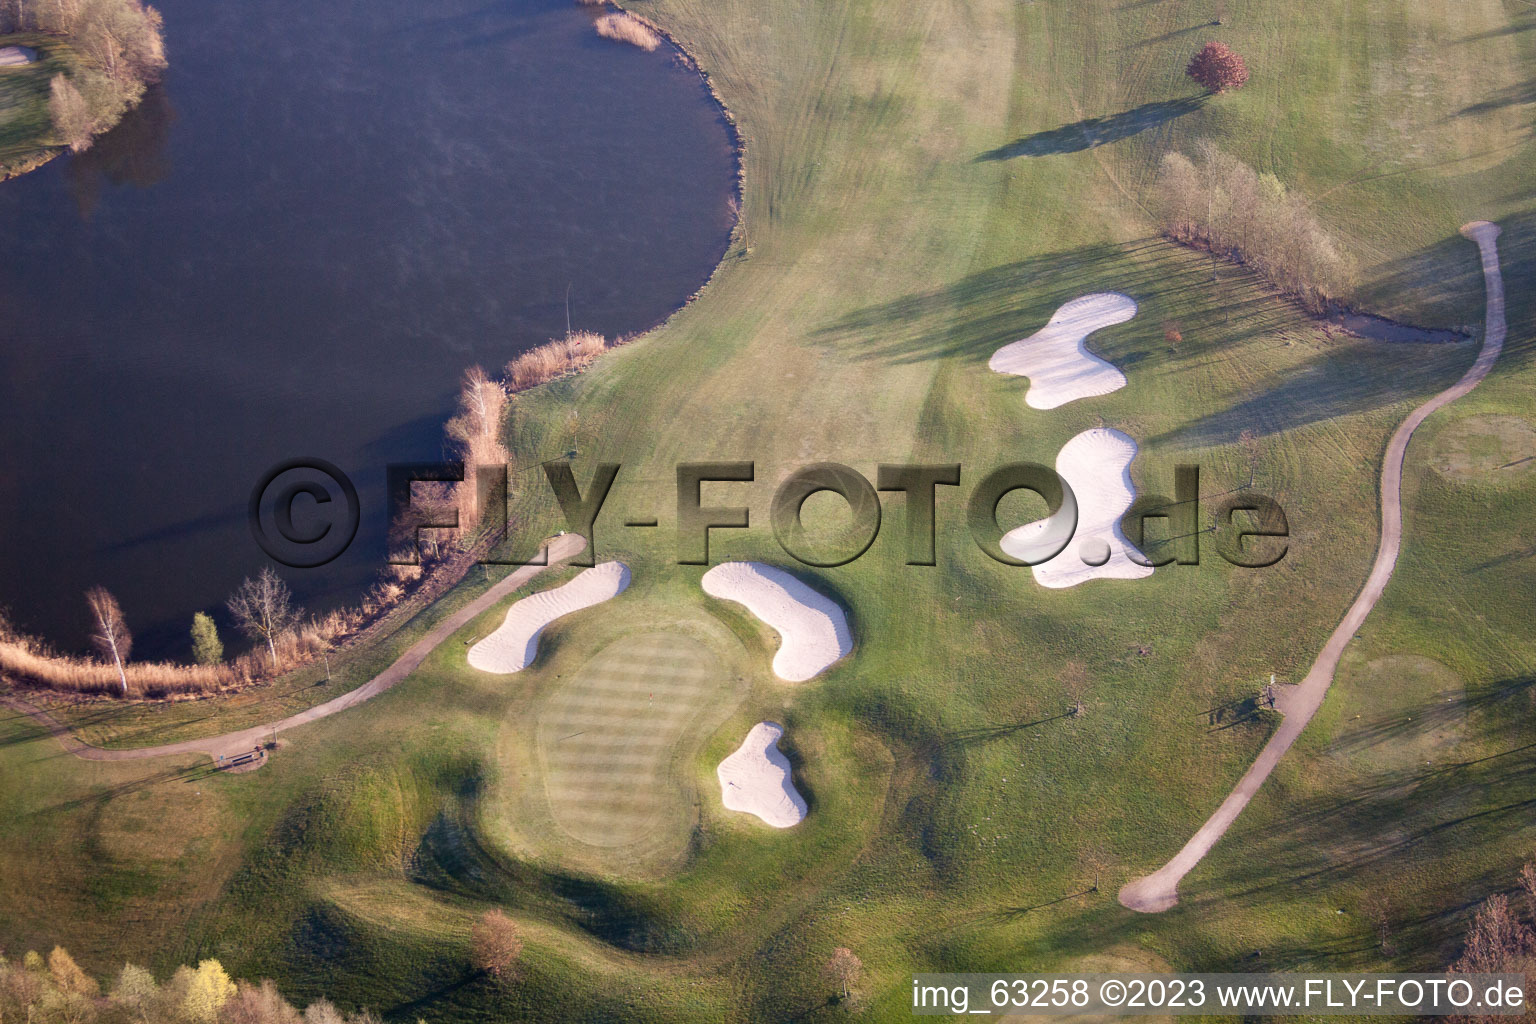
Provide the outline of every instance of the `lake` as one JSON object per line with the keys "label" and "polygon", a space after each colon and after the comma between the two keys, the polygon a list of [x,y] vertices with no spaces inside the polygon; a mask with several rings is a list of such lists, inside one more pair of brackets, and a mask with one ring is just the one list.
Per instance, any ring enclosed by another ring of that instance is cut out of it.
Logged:
{"label": "lake", "polygon": [[592,11],[565,0],[433,3],[267,0],[261,4],[163,0],[170,71],[141,107],[89,152],[0,185],[0,601],[20,625],[72,650],[88,636],[83,590],[100,583],[118,595],[143,657],[186,657],[192,612],[217,609],[240,580],[267,563],[245,520],[250,490],[270,466],[290,458],[315,455],[345,470],[361,493],[362,529],[344,557],[316,570],[279,569],[309,608],[355,602],[384,560],[384,466],[443,457],[442,432],[463,370],[476,363],[496,372],[516,353],[565,332],[567,292],[574,327],[615,335],[652,327],[705,281],[727,247],[736,164],[728,126],[701,81],[667,45],[651,53],[595,35]]}

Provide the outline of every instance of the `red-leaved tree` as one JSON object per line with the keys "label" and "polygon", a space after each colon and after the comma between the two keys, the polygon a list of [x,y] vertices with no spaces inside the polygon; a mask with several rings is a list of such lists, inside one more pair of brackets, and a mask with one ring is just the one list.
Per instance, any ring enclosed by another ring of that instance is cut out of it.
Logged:
{"label": "red-leaved tree", "polygon": [[1186,74],[1210,92],[1217,93],[1242,87],[1249,78],[1249,73],[1242,58],[1225,44],[1218,41],[1213,41],[1206,44],[1191,60],[1186,69]]}

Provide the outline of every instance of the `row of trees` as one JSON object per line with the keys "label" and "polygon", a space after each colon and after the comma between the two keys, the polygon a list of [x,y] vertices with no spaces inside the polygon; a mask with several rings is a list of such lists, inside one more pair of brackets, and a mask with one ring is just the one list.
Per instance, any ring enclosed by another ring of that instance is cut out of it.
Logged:
{"label": "row of trees", "polygon": [[[17,963],[0,956],[0,1022],[24,1021],[28,1024],[378,1024],[378,1019],[366,1010],[348,1016],[323,999],[300,1011],[286,1001],[272,981],[232,981],[218,959],[203,959],[196,967],[180,966],[163,985],[145,968],[126,963],[106,991],[60,946],[46,957],[30,951]],[[496,984],[515,984],[524,944],[516,924],[500,910],[490,910],[479,918],[471,931],[470,966]],[[853,999],[864,966],[858,957],[845,947],[836,948],[825,965],[825,974],[845,1002]]]}
{"label": "row of trees", "polygon": [[164,47],[162,17],[156,9],[136,0],[0,0],[0,32],[37,32],[65,37],[79,53],[115,81],[143,85],[157,80],[167,65]]}
{"label": "row of trees", "polygon": [[15,964],[0,957],[0,1021],[33,1024],[379,1024],[378,1018],[366,1010],[346,1015],[325,999],[310,1004],[302,1013],[287,1002],[270,979],[256,984],[232,981],[218,959],[202,960],[197,967],[182,966],[162,985],[149,970],[126,963],[106,992],[59,946],[46,957],[31,951]]}
{"label": "row of trees", "polygon": [[[226,604],[238,630],[251,640],[266,645],[272,669],[278,666],[277,643],[295,627],[303,612],[293,604],[289,587],[269,566],[253,578],[247,577]],[[115,667],[123,695],[129,692],[127,664],[133,646],[133,637],[116,597],[99,585],[88,591],[86,596],[93,627],[90,639],[92,646],[103,661]],[[213,619],[204,612],[194,614],[191,634],[194,657],[199,665],[214,666],[223,662],[224,648]]]}
{"label": "row of trees", "polygon": [[49,111],[59,142],[77,152],[90,147],[92,136],[115,125],[127,109],[139,101],[148,85],[158,80],[166,66],[161,14],[138,0],[0,0],[0,32],[41,32],[66,38],[83,60],[70,75],[56,75],[50,82]]}
{"label": "row of trees", "polygon": [[1174,151],[1164,156],[1154,191],[1155,210],[1165,234],[1176,241],[1204,248],[1247,265],[1314,312],[1322,312],[1343,300],[1351,288],[1353,265],[1300,197],[1288,191],[1274,175],[1258,172],[1206,139],[1196,143],[1193,158]]}

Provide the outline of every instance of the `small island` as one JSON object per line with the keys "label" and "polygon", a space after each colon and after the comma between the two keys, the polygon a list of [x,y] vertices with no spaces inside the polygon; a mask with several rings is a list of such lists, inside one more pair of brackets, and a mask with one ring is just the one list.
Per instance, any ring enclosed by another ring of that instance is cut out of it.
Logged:
{"label": "small island", "polygon": [[0,0],[0,181],[32,170],[68,149],[76,153],[90,147],[94,136],[112,128],[141,100],[147,87],[158,80],[166,65],[160,12],[138,0],[98,0],[77,4],[61,4],[40,0]]}

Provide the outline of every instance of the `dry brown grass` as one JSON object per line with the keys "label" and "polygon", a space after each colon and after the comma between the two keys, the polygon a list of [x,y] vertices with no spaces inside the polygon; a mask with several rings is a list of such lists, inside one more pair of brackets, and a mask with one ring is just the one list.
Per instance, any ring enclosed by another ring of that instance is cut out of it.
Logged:
{"label": "dry brown grass", "polygon": [[598,34],[607,38],[629,43],[648,51],[653,51],[660,45],[661,37],[641,20],[626,12],[605,14],[594,23]]}
{"label": "dry brown grass", "polygon": [[[12,636],[0,641],[0,675],[57,691],[123,696],[117,668],[113,665],[81,657],[58,655],[31,638]],[[211,693],[252,680],[259,669],[259,660],[248,656],[229,663],[212,666],[192,666],[155,662],[130,663],[124,667],[129,697],[166,697],[178,695]]]}
{"label": "dry brown grass", "polygon": [[610,347],[603,336],[594,332],[579,331],[561,339],[556,339],[523,353],[508,363],[506,367],[507,386],[513,391],[525,390],[585,369],[603,352]]}
{"label": "dry brown grass", "polygon": [[487,375],[481,367],[476,366],[467,371],[461,385],[458,413],[446,424],[445,431],[451,446],[464,464],[463,481],[449,487],[444,495],[457,508],[459,527],[457,534],[462,536],[481,520],[479,474],[480,467],[505,466],[511,458],[500,439],[501,421],[508,397],[504,386]]}

